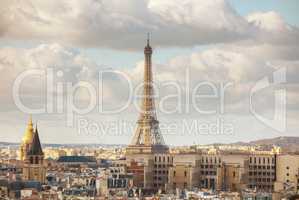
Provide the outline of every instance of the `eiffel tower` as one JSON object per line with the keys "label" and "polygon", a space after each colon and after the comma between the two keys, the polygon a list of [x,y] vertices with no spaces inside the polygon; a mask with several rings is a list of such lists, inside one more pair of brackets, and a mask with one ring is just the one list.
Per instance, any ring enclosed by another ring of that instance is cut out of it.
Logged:
{"label": "eiffel tower", "polygon": [[140,116],[137,122],[137,128],[131,143],[127,148],[127,153],[164,153],[168,151],[168,147],[165,143],[162,135],[159,128],[159,122],[157,119],[155,107],[154,96],[153,84],[152,63],[151,59],[153,50],[150,45],[149,35],[148,34],[147,43],[144,49],[145,60],[144,65],[144,74],[143,91],[143,95],[141,111]]}

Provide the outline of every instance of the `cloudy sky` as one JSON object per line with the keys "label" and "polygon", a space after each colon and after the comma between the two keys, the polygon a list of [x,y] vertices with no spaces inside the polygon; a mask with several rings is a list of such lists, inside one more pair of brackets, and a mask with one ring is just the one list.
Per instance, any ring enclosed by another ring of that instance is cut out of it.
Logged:
{"label": "cloudy sky", "polygon": [[299,5],[296,0],[243,0],[120,0],[63,0],[41,1],[1,0],[0,7],[0,121],[1,128],[0,141],[19,142],[24,133],[30,112],[38,125],[42,143],[115,143],[128,144],[134,133],[140,99],[140,85],[143,74],[143,48],[146,42],[146,33],[151,32],[151,44],[154,48],[153,63],[157,113],[161,126],[161,131],[167,144],[177,145],[222,142],[248,141],[279,136],[299,136],[299,18],[298,13]]}

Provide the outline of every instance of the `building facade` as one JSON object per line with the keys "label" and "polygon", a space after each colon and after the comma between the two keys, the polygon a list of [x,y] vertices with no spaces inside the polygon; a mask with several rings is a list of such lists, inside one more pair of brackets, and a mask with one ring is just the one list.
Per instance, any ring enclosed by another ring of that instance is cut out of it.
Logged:
{"label": "building facade", "polygon": [[298,194],[299,188],[299,155],[297,154],[281,154],[276,156],[276,179],[274,183],[274,192],[278,195],[277,199],[282,198],[283,195],[291,195]]}
{"label": "building facade", "polygon": [[[239,192],[245,189],[249,189],[253,191],[266,192],[274,192],[274,182],[280,180],[279,185],[277,182],[277,188],[282,185],[288,182],[296,185],[298,180],[295,180],[294,178],[298,172],[297,165],[289,166],[289,173],[279,165],[286,166],[286,162],[282,162],[283,159],[278,151],[274,150],[270,151],[260,151],[256,150],[252,151],[240,151],[236,150],[232,151],[223,151],[212,149],[214,150],[210,150],[186,153],[173,153],[169,155],[174,159],[169,168],[168,181],[168,189],[174,190],[178,188],[191,190],[197,188],[218,191]],[[288,180],[286,175],[292,176],[293,178]],[[282,174],[287,174],[283,176]]]}

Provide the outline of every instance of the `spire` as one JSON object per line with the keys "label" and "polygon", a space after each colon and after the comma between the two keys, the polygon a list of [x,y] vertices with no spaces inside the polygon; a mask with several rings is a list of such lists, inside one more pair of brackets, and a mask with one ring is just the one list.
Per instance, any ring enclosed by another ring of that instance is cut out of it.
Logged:
{"label": "spire", "polygon": [[32,116],[30,115],[26,130],[23,138],[23,143],[29,143],[31,142],[33,138],[33,134],[34,130],[33,129]]}
{"label": "spire", "polygon": [[35,133],[38,132],[37,123],[36,121],[35,132]]}
{"label": "spire", "polygon": [[32,115],[30,113],[29,120],[28,125],[29,125],[33,126],[32,117]]}
{"label": "spire", "polygon": [[150,33],[148,31],[147,36],[147,46],[150,46]]}
{"label": "spire", "polygon": [[145,62],[149,61],[150,63],[151,59],[151,57],[150,59],[152,53],[152,49],[150,45],[150,33],[147,33],[147,41],[146,45],[144,49],[144,54],[146,55],[145,58]]}
{"label": "spire", "polygon": [[147,44],[145,47],[144,52],[145,56],[144,67],[144,73],[143,92],[142,109],[141,118],[157,118],[154,116],[149,116],[152,115],[155,113],[154,99],[153,98],[154,94],[153,87],[152,68],[152,63],[151,59],[152,55],[152,49],[149,42],[150,42],[150,36],[148,32]]}
{"label": "spire", "polygon": [[141,111],[140,116],[138,122],[137,121],[138,126],[130,146],[136,146],[159,147],[164,147],[162,148],[157,148],[163,150],[167,149],[164,142],[162,134],[160,133],[159,124],[156,114],[154,98],[153,76],[152,73],[152,63],[151,59],[152,55],[152,49],[150,45],[150,35],[148,32],[147,39],[147,43],[144,49],[145,60],[144,63],[144,74],[143,91],[143,95]]}
{"label": "spire", "polygon": [[31,145],[30,144],[29,155],[43,155],[43,153],[39,137],[38,129],[37,128],[37,123],[35,129],[34,134]]}

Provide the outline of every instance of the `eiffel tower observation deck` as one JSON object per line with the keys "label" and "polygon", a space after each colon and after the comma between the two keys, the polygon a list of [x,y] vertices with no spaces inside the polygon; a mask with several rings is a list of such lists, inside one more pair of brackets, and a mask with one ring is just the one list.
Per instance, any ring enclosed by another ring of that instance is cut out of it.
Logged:
{"label": "eiffel tower observation deck", "polygon": [[168,147],[165,143],[159,127],[159,122],[157,119],[154,96],[153,83],[152,63],[151,59],[153,50],[150,45],[149,35],[148,34],[147,43],[144,49],[145,60],[144,63],[144,73],[143,92],[143,96],[140,115],[137,124],[137,128],[130,145],[127,147],[126,151],[128,154],[133,153],[164,153],[168,152]]}

